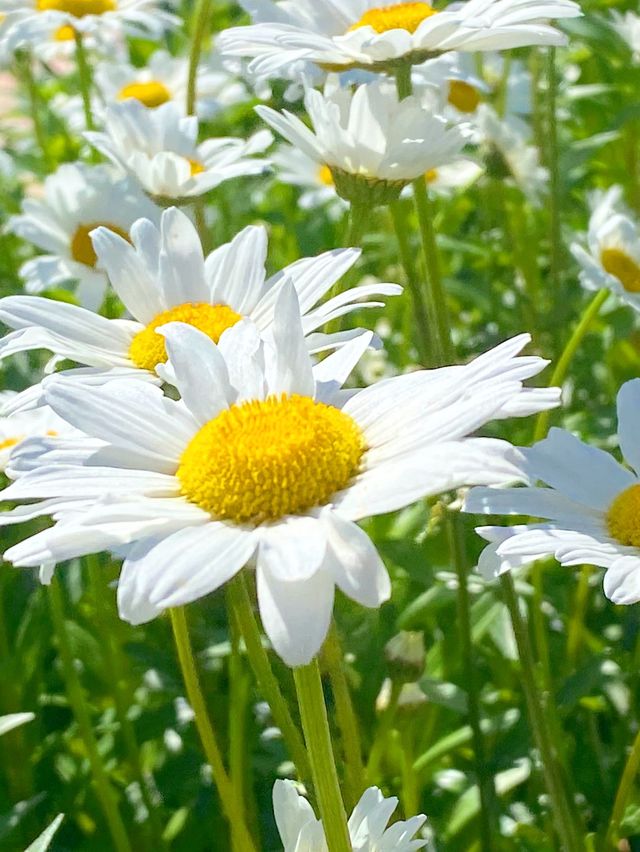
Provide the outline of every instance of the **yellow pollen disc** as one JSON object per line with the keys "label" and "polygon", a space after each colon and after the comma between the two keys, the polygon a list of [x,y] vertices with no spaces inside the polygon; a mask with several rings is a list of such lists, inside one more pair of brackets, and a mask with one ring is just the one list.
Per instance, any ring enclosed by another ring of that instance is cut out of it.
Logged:
{"label": "yellow pollen disc", "polygon": [[607,525],[610,536],[622,544],[628,546],[640,547],[640,485],[633,485],[624,491],[615,498],[608,510],[606,517]]}
{"label": "yellow pollen disc", "polygon": [[353,419],[338,409],[299,395],[283,396],[231,406],[201,428],[184,451],[177,474],[183,496],[215,516],[238,524],[249,523],[256,524],[306,512],[311,508],[327,504],[336,493],[345,488],[357,473],[365,447],[362,433]]}
{"label": "yellow pollen disc", "polygon": [[188,161],[189,162],[191,175],[192,177],[202,173],[205,171],[204,165],[200,162],[194,159],[189,158]]}
{"label": "yellow pollen disc", "polygon": [[123,87],[118,96],[118,100],[133,99],[137,100],[149,108],[155,108],[167,102],[171,99],[171,95],[168,89],[161,82],[155,81],[132,83]]}
{"label": "yellow pollen disc", "polygon": [[471,113],[476,110],[480,102],[480,96],[475,87],[468,83],[460,80],[449,80],[449,87],[448,102],[462,113]]}
{"label": "yellow pollen disc", "polygon": [[158,364],[167,362],[167,356],[164,339],[155,329],[171,322],[182,322],[197,328],[217,344],[224,331],[236,324],[243,317],[225,305],[213,305],[206,303],[186,303],[170,309],[160,314],[143,330],[134,337],[129,350],[129,357],[139,368],[153,371]]}
{"label": "yellow pollen disc", "polygon": [[89,15],[99,15],[116,10],[117,6],[116,0],[37,0],[37,7],[39,11],[57,11],[67,13],[79,18]]}
{"label": "yellow pollen disc", "polygon": [[425,173],[424,177],[427,184],[431,184],[437,179],[438,173],[436,169],[430,169]]}
{"label": "yellow pollen disc", "polygon": [[58,42],[73,41],[75,38],[75,31],[71,25],[65,25],[57,29],[54,35],[54,40]]}
{"label": "yellow pollen disc", "polygon": [[321,183],[326,186],[334,186],[334,179],[331,170],[328,165],[322,165],[318,172],[318,178]]}
{"label": "yellow pollen disc", "polygon": [[621,283],[625,290],[634,293],[640,292],[640,267],[637,262],[630,257],[624,252],[618,249],[612,248],[603,250],[600,257],[602,265],[607,272],[617,278]]}
{"label": "yellow pollen disc", "polygon": [[20,443],[23,437],[19,437],[15,438],[9,438],[4,440],[0,442],[0,451],[13,447]]}
{"label": "yellow pollen disc", "polygon": [[379,7],[367,10],[357,23],[350,27],[350,31],[361,27],[370,26],[378,33],[382,33],[396,29],[404,29],[413,34],[423,21],[438,12],[427,3],[421,2],[411,2],[388,6]]}
{"label": "yellow pollen disc", "polygon": [[96,266],[97,258],[90,236],[90,233],[97,228],[102,226],[107,228],[125,239],[129,240],[128,234],[119,227],[107,222],[96,222],[85,225],[78,226],[71,240],[71,255],[75,261],[86,265],[92,268]]}

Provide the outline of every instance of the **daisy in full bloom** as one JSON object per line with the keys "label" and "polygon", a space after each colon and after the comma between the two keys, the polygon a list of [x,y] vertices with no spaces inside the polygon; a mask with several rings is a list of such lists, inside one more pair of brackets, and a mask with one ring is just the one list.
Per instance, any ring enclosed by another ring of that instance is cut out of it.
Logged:
{"label": "daisy in full bloom", "polygon": [[636,221],[621,202],[622,187],[616,186],[605,192],[591,193],[590,202],[592,210],[586,240],[586,249],[578,242],[571,244],[571,251],[581,267],[580,283],[589,290],[609,289],[633,308],[640,311],[640,229]]}
{"label": "daisy in full bloom", "polygon": [[[630,604],[640,602],[640,456],[637,437],[640,426],[640,380],[636,379],[623,385],[617,399],[619,446],[628,466],[621,465],[612,455],[584,443],[565,430],[552,429],[546,439],[529,448],[511,451],[507,457],[520,469],[519,480],[526,483],[525,487],[499,489],[489,488],[473,489],[466,498],[465,512],[532,516],[542,518],[544,522],[507,527],[482,527],[477,530],[490,544],[481,555],[479,569],[489,578],[547,556],[552,556],[565,566],[588,564],[605,568],[604,593],[616,604]],[[549,487],[540,487],[535,484],[539,479]]]}
{"label": "daisy in full bloom", "polygon": [[[193,325],[217,342],[224,331],[244,318],[250,318],[262,333],[267,334],[274,321],[274,305],[285,280],[292,282],[300,302],[307,348],[313,353],[346,343],[354,334],[353,330],[326,335],[318,331],[323,325],[354,310],[383,305],[378,301],[359,301],[374,296],[398,295],[403,289],[395,284],[364,285],[345,291],[321,304],[317,304],[356,262],[360,254],[358,249],[337,249],[313,258],[301,259],[267,279],[265,268],[268,242],[265,227],[249,227],[204,259],[198,232],[185,214],[173,207],[162,214],[160,229],[144,218],[132,226],[128,240],[112,228],[101,227],[91,236],[98,267],[106,271],[112,286],[133,319],[111,320],[73,305],[35,297],[11,296],[0,299],[0,320],[15,331],[0,341],[0,358],[31,349],[48,349],[57,356],[94,369],[78,374],[89,382],[115,368],[157,382],[156,367],[167,360],[163,339],[155,330],[167,322],[178,321]],[[17,405],[36,401],[40,389],[36,386],[18,399]]]}
{"label": "daisy in full bloom", "polygon": [[161,9],[158,0],[0,0],[0,15],[5,15],[6,38],[11,51],[28,44],[36,46],[44,39],[50,38],[52,32],[66,33],[75,31],[83,35],[87,34],[107,42],[123,33],[133,36],[159,39],[167,29],[178,26],[180,22],[177,17]]}
{"label": "daisy in full bloom", "polygon": [[450,113],[455,120],[466,119],[475,112],[483,97],[491,88],[479,77],[471,55],[452,52],[414,67],[412,75],[415,90],[424,88],[432,94],[436,110],[442,114]]}
{"label": "daisy in full bloom", "polygon": [[336,194],[334,179],[330,168],[326,165],[318,163],[316,159],[309,156],[303,149],[287,144],[280,144],[271,156],[271,160],[275,170],[275,176],[278,181],[298,187],[302,190],[299,202],[300,207],[305,210],[326,206],[332,218],[338,218],[346,208],[346,202]]}
{"label": "daisy in full bloom", "polygon": [[360,391],[342,391],[342,385],[371,341],[372,333],[366,331],[316,365],[309,359],[295,289],[286,281],[276,301],[274,323],[267,341],[248,320],[223,333],[217,345],[195,327],[173,322],[162,329],[169,358],[165,369],[182,397],[177,403],[152,384],[121,380],[95,387],[53,379],[46,388],[45,401],[61,416],[89,437],[62,452],[24,443],[17,453],[16,467],[24,471],[2,494],[1,500],[44,500],[13,511],[56,515],[59,523],[8,550],[3,558],[24,567],[55,563],[101,549],[114,549],[125,558],[118,586],[120,616],[134,624],[146,622],[168,608],[190,602],[217,589],[249,563],[255,564],[259,607],[264,628],[278,654],[291,666],[306,665],[321,648],[331,619],[335,586],[365,607],[379,607],[390,595],[390,580],[375,547],[356,522],[461,486],[511,481],[515,474],[502,441],[467,437],[490,419],[524,415],[557,404],[558,390],[523,389],[523,380],[537,373],[545,363],[537,357],[517,357],[528,336],[511,340],[465,366],[418,372],[387,380]]}
{"label": "daisy in full bloom", "polygon": [[[348,827],[352,848],[358,852],[411,852],[424,848],[428,841],[414,838],[426,821],[426,816],[421,814],[404,821],[397,821],[391,827],[387,827],[390,819],[399,804],[396,797],[385,798],[377,787],[370,787],[364,792],[348,820]],[[273,801],[274,813],[284,852],[329,852],[321,821],[317,819],[309,802],[297,792],[296,786],[292,781],[276,780],[273,790]]]}
{"label": "daisy in full bloom", "polygon": [[160,200],[177,202],[192,200],[234,177],[260,174],[269,166],[268,160],[256,158],[273,142],[269,131],[259,131],[247,140],[228,137],[210,139],[198,145],[198,119],[194,116],[185,116],[176,103],[169,102],[150,110],[139,101],[130,99],[108,107],[105,113],[105,129],[101,132],[89,131],[84,135],[104,156],[137,180],[148,195]]}
{"label": "daisy in full bloom", "polygon": [[[71,427],[54,413],[50,408],[44,406],[37,409],[18,413],[5,417],[0,417],[0,472],[4,473],[9,465],[12,453],[28,438],[47,438],[64,437],[76,434],[76,430]],[[0,404],[6,403],[16,395],[9,391],[2,391],[0,395]]]}
{"label": "daisy in full bloom", "polygon": [[384,79],[357,87],[355,92],[329,83],[324,94],[312,89],[306,91],[305,105],[313,126],[313,132],[298,118],[287,110],[281,113],[263,106],[255,107],[260,116],[292,144],[298,147],[321,166],[328,166],[338,194],[350,201],[360,200],[366,203],[384,203],[397,196],[414,179],[434,168],[456,160],[465,144],[464,134],[456,127],[449,127],[445,120],[427,111],[416,96],[399,100],[394,86]]}
{"label": "daisy in full bloom", "polygon": [[562,45],[566,40],[562,33],[544,21],[553,18],[559,19],[581,15],[578,4],[570,0],[519,0],[472,0],[440,10],[425,2],[404,2],[397,0],[380,4],[378,0],[343,0],[339,4],[328,0],[299,0],[295,3],[266,0],[240,0],[256,22],[251,26],[228,29],[221,34],[219,44],[221,51],[230,55],[254,58],[250,67],[255,73],[274,76],[302,60],[311,61],[322,67],[338,70],[354,67],[378,70],[409,62],[417,64],[450,50],[475,51],[507,49],[530,45]]}
{"label": "daisy in full bloom", "polygon": [[112,167],[77,164],[63,165],[45,180],[43,197],[39,199],[27,199],[23,202],[22,213],[9,219],[8,228],[22,238],[35,245],[46,253],[26,262],[20,270],[27,292],[37,293],[71,282],[77,282],[76,296],[79,302],[88,308],[96,310],[101,306],[107,285],[107,278],[98,260],[89,235],[97,227],[102,226],[126,239],[133,223],[143,216],[157,220],[160,212],[130,179],[120,177]]}
{"label": "daisy in full bloom", "polygon": [[511,178],[524,194],[532,205],[539,206],[546,191],[549,177],[547,169],[541,165],[539,149],[530,142],[531,132],[527,124],[514,114],[501,119],[489,104],[481,104],[476,113],[476,125],[483,144],[488,149],[487,160],[487,173],[495,172],[496,176]]}

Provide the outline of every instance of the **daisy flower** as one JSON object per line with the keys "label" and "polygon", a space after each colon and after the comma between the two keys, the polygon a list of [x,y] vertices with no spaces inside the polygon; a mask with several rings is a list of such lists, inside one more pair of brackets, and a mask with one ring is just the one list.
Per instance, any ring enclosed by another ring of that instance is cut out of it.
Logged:
{"label": "daisy flower", "polygon": [[[5,417],[0,417],[0,472],[4,473],[9,465],[12,453],[28,438],[63,437],[76,434],[76,430],[71,427],[54,413],[50,408],[44,406],[37,409],[18,413]],[[17,395],[10,391],[0,392],[0,404],[4,405]]]}
{"label": "daisy flower", "polygon": [[280,113],[263,106],[255,107],[259,115],[293,145],[298,147],[321,166],[327,166],[339,195],[347,200],[368,203],[386,203],[399,195],[403,188],[416,178],[434,168],[457,159],[465,143],[464,134],[456,127],[448,127],[445,120],[426,111],[418,98],[412,96],[400,101],[393,85],[385,79],[357,87],[356,92],[337,86],[331,81],[323,93],[308,88],[305,97],[305,105],[313,126],[313,133],[299,118],[287,111]]}
{"label": "daisy flower", "polygon": [[479,77],[473,62],[473,58],[465,54],[449,53],[415,67],[411,73],[415,89],[425,88],[433,94],[435,108],[442,114],[450,113],[451,120],[466,119],[475,112],[483,97],[491,88]]}
{"label": "daisy flower", "polygon": [[[481,555],[479,567],[485,576],[492,577],[550,555],[564,566],[589,564],[605,568],[604,594],[616,604],[630,604],[640,602],[640,458],[637,435],[640,424],[640,380],[635,379],[623,385],[617,399],[619,446],[628,466],[624,466],[603,450],[587,445],[565,430],[552,428],[547,438],[532,447],[508,452],[508,459],[521,469],[518,477],[526,487],[503,489],[483,488],[473,489],[466,498],[465,512],[490,514],[524,515],[542,518],[544,522],[508,527],[481,527],[476,531],[491,543]],[[539,480],[549,486],[545,488],[534,485]]]}
{"label": "daisy flower", "polygon": [[640,230],[637,223],[621,203],[622,187],[616,186],[605,192],[593,192],[589,198],[592,211],[586,236],[586,249],[577,241],[569,248],[581,267],[580,283],[589,290],[608,289],[634,308],[640,311]]}
{"label": "daisy flower", "polygon": [[179,26],[179,18],[161,9],[157,0],[0,0],[0,15],[5,14],[6,36],[8,45],[12,51],[27,45],[36,47],[55,32],[67,33],[75,31],[83,35],[90,35],[107,42],[123,33],[135,37],[159,39],[167,29]]}
{"label": "daisy flower", "polygon": [[[325,324],[358,309],[384,305],[379,301],[359,301],[372,297],[398,295],[403,291],[399,285],[375,283],[347,290],[321,304],[317,304],[361,256],[358,249],[337,249],[313,258],[301,259],[267,279],[265,265],[268,245],[267,230],[261,226],[245,228],[231,243],[221,246],[205,259],[197,230],[185,214],[174,207],[162,213],[159,229],[146,218],[135,223],[127,240],[111,228],[101,227],[91,236],[98,267],[105,270],[113,287],[132,319],[111,320],[77,306],[36,297],[11,296],[0,299],[0,320],[15,331],[0,341],[0,358],[35,349],[48,349],[55,355],[93,369],[78,374],[89,382],[115,368],[157,382],[156,366],[166,361],[164,342],[156,330],[166,322],[179,321],[193,325],[217,342],[224,331],[246,317],[252,320],[262,334],[267,334],[274,321],[274,305],[285,280],[292,282],[300,301],[307,349],[313,353],[344,344],[356,333],[352,330],[328,335],[317,331]],[[16,402],[33,404],[41,390],[36,385]]]}
{"label": "daisy flower", "polygon": [[489,151],[487,158],[487,171],[501,177],[510,177],[520,189],[533,206],[540,206],[542,196],[546,193],[549,175],[547,169],[540,164],[540,153],[537,147],[530,143],[531,132],[527,124],[519,118],[513,115],[501,119],[489,104],[481,104],[476,111],[476,125],[484,145]]}
{"label": "daisy flower", "polygon": [[[353,849],[362,852],[411,852],[424,848],[428,841],[416,839],[415,835],[426,822],[426,816],[421,814],[405,821],[397,821],[391,827],[387,827],[390,819],[398,805],[398,799],[394,797],[385,798],[378,787],[370,787],[365,791],[356,805],[348,821],[348,830]],[[317,819],[309,802],[297,792],[296,786],[292,781],[276,780],[273,790],[273,807],[277,826],[284,848],[283,852],[329,852],[321,821]]]}
{"label": "daisy flower", "polygon": [[20,271],[28,293],[39,293],[73,281],[77,282],[76,297],[80,303],[96,311],[102,304],[107,284],[107,279],[91,242],[90,233],[101,226],[126,239],[133,223],[143,216],[157,220],[160,212],[130,179],[120,177],[111,167],[76,164],[64,164],[45,180],[42,198],[27,199],[23,202],[21,214],[10,218],[8,225],[9,230],[47,253],[25,262]]}
{"label": "daisy flower", "polygon": [[299,0],[295,3],[266,0],[242,0],[242,4],[253,17],[255,25],[228,29],[219,36],[219,46],[224,54],[254,58],[249,68],[256,73],[271,77],[286,71],[290,65],[305,60],[332,70],[360,67],[371,70],[386,70],[407,63],[417,64],[451,50],[476,51],[508,49],[530,45],[561,45],[567,42],[564,35],[544,21],[553,18],[560,19],[581,15],[579,6],[571,0],[472,0],[440,10],[425,2],[387,2],[381,5],[375,0],[343,0],[340,4],[327,0]]}
{"label": "daisy flower", "polygon": [[136,100],[128,100],[108,107],[105,112],[105,128],[103,132],[86,132],[85,136],[103,155],[127,173],[136,178],[147,194],[161,201],[186,202],[194,199],[234,177],[259,174],[269,167],[268,161],[253,156],[262,153],[273,142],[269,131],[260,131],[247,140],[228,137],[210,139],[198,145],[198,119],[194,116],[185,116],[180,108],[171,101],[151,110]]}
{"label": "daisy flower", "polygon": [[299,187],[302,191],[299,201],[300,208],[307,210],[327,206],[332,218],[338,218],[346,208],[345,202],[337,195],[332,173],[328,166],[320,164],[301,149],[287,144],[281,144],[270,157],[276,172],[276,177],[280,182]]}
{"label": "daisy flower", "polygon": [[315,366],[309,358],[295,290],[287,281],[279,292],[269,341],[247,320],[224,333],[217,345],[194,327],[174,322],[162,329],[170,361],[165,370],[180,393],[181,402],[165,397],[159,387],[131,380],[111,382],[94,389],[71,381],[51,380],[44,399],[61,416],[90,437],[62,453],[23,444],[17,458],[28,457],[29,468],[2,493],[1,500],[44,500],[44,509],[32,504],[25,511],[58,516],[58,524],[9,549],[3,557],[18,566],[48,564],[104,549],[114,549],[125,558],[117,590],[120,616],[133,624],[145,623],[167,608],[189,603],[219,588],[247,564],[255,564],[259,607],[263,626],[279,656],[290,666],[306,665],[321,648],[331,619],[335,586],[364,607],[379,607],[390,595],[390,581],[379,554],[356,522],[465,485],[512,482],[515,469],[507,462],[504,441],[467,437],[490,419],[521,415],[557,404],[557,391],[523,389],[523,380],[537,373],[545,363],[540,358],[516,356],[529,337],[515,338],[465,366],[418,372],[384,381],[361,391],[341,391],[342,385],[371,341],[372,332],[365,332]]}

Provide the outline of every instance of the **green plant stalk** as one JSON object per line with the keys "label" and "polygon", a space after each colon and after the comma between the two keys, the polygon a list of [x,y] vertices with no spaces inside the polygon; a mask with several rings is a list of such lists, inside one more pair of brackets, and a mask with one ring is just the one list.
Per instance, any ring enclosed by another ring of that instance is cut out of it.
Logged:
{"label": "green plant stalk", "polygon": [[229,743],[229,772],[231,781],[235,789],[238,800],[245,802],[248,811],[249,799],[252,792],[247,771],[247,713],[250,696],[250,678],[245,668],[240,647],[240,637],[236,622],[232,621],[230,625],[231,649],[228,670],[230,684],[229,689],[228,733]]}
{"label": "green plant stalk", "polygon": [[311,767],[302,736],[294,721],[277,679],[273,672],[267,652],[263,646],[259,628],[253,612],[244,573],[240,571],[226,586],[227,601],[229,609],[229,615],[237,620],[240,632],[244,640],[248,659],[259,688],[270,707],[275,723],[281,732],[290,756],[297,769],[300,779],[307,784],[311,779]]}
{"label": "green plant stalk", "polygon": [[431,341],[436,339],[437,331],[431,325],[432,315],[427,309],[414,260],[409,239],[409,225],[406,205],[401,201],[391,202],[389,208],[397,242],[401,261],[407,281],[413,304],[415,316],[416,341],[419,354],[425,364],[433,363],[433,354],[431,350]]}
{"label": "green plant stalk", "polygon": [[[602,306],[609,296],[609,290],[603,289],[596,294],[586,308],[564,349],[553,372],[549,383],[550,387],[562,386],[566,377],[573,358],[595,319],[598,315]],[[548,430],[551,415],[551,411],[544,411],[538,416],[534,433],[534,443],[544,438]]]}
{"label": "green plant stalk", "polygon": [[549,186],[550,192],[549,202],[550,224],[549,238],[550,248],[550,283],[552,292],[557,300],[561,295],[559,291],[562,257],[562,242],[560,208],[560,180],[557,121],[557,83],[556,50],[552,46],[546,53],[547,95],[546,99],[547,113],[546,129],[547,149],[547,166],[549,170],[550,182]]}
{"label": "green plant stalk", "polygon": [[87,571],[96,614],[96,623],[100,634],[103,638],[103,648],[107,673],[113,692],[113,697],[118,721],[129,764],[139,788],[147,813],[153,841],[157,848],[166,849],[166,844],[162,838],[162,831],[155,803],[152,801],[145,775],[139,746],[133,725],[127,714],[130,704],[128,691],[126,687],[126,677],[122,665],[122,655],[117,647],[118,639],[102,602],[105,589],[102,575],[99,554],[86,556]]}
{"label": "green plant stalk", "polygon": [[398,704],[403,685],[393,680],[388,704],[381,714],[372,746],[369,752],[369,756],[366,768],[367,784],[379,784],[380,780],[379,776],[380,766],[389,734],[392,730],[398,708]]}
{"label": "green plant stalk", "polygon": [[307,665],[293,669],[293,673],[307,749],[311,765],[312,777],[329,852],[351,852],[352,848],[347,827],[347,821],[334,759],[321,679],[317,659]]}
{"label": "green plant stalk", "polygon": [[80,90],[83,106],[86,128],[91,131],[95,129],[91,100],[91,95],[93,84],[91,69],[88,61],[82,33],[74,28],[74,36],[76,48],[76,59],[79,78]]}
{"label": "green plant stalk", "polygon": [[47,142],[47,135],[43,126],[41,113],[42,101],[38,87],[33,73],[32,58],[29,53],[25,53],[17,60],[17,65],[28,92],[30,111],[30,115],[33,122],[35,135],[37,143],[42,155],[44,163],[48,170],[52,169],[53,165]]}
{"label": "green plant stalk", "polygon": [[555,826],[565,852],[583,852],[584,844],[574,818],[574,805],[570,800],[557,750],[553,741],[552,732],[555,728],[555,721],[545,718],[545,709],[536,684],[534,657],[526,623],[520,611],[513,579],[507,572],[500,579],[505,602],[509,611],[520,659],[523,688],[533,735],[540,754],[545,782],[547,789]]}
{"label": "green plant stalk", "polygon": [[234,846],[239,852],[254,852],[255,847],[245,822],[243,802],[237,798],[236,791],[227,774],[199,680],[188,629],[186,614],[183,607],[170,609],[171,624],[181,670],[189,702],[194,712],[196,725],[206,757],[211,767],[213,776],[225,814],[229,822]]}
{"label": "green plant stalk", "polygon": [[118,808],[115,796],[101,758],[83,691],[75,666],[65,622],[63,601],[58,579],[54,577],[49,588],[49,604],[54,630],[56,635],[68,700],[86,750],[98,798],[102,808],[115,849],[119,852],[132,852],[126,829]]}
{"label": "green plant stalk", "polygon": [[632,787],[640,769],[640,732],[638,732],[632,745],[620,782],[616,795],[603,850],[618,848],[615,844],[618,839],[618,835],[620,824],[624,816],[625,810],[631,794]]}
{"label": "green plant stalk", "polygon": [[576,590],[573,610],[567,630],[567,655],[568,671],[574,672],[584,635],[584,619],[589,599],[589,581],[593,571],[593,567],[585,564],[581,570]]}
{"label": "green plant stalk", "polygon": [[354,708],[344,668],[344,656],[335,620],[331,626],[323,648],[321,660],[329,676],[335,703],[337,725],[340,731],[345,761],[345,797],[348,810],[353,808],[365,789],[365,775],[362,757],[362,748],[358,721]]}
{"label": "green plant stalk", "polygon": [[372,211],[367,205],[353,202],[351,205],[349,215],[349,225],[347,235],[347,247],[358,247],[362,242],[363,237],[366,232],[367,223]]}
{"label": "green plant stalk", "polygon": [[196,115],[197,91],[197,74],[203,48],[203,43],[208,31],[209,18],[212,10],[211,0],[197,0],[193,15],[193,21],[191,37],[191,45],[189,57],[188,76],[186,102],[186,110],[188,115]]}

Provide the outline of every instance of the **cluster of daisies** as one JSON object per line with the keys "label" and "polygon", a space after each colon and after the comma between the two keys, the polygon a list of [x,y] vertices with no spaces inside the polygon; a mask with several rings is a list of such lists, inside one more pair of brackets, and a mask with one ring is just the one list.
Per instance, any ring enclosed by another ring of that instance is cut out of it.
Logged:
{"label": "cluster of daisies", "polygon": [[[560,390],[525,386],[547,365],[540,357],[520,354],[530,337],[517,336],[465,365],[423,369],[358,389],[350,378],[362,357],[382,344],[372,330],[348,326],[349,314],[404,296],[394,282],[340,286],[360,256],[357,248],[332,249],[267,275],[268,236],[264,226],[249,226],[208,254],[202,243],[203,199],[223,183],[261,174],[302,187],[301,205],[359,209],[393,203],[422,180],[435,192],[459,191],[487,171],[514,182],[534,205],[545,197],[547,177],[531,139],[528,72],[501,62],[500,49],[565,42],[551,21],[580,14],[573,0],[474,0],[439,10],[424,2],[244,0],[253,23],[224,31],[198,65],[158,49],[142,69],[127,56],[127,35],[157,40],[182,22],[157,0],[0,0],[0,57],[7,63],[17,57],[31,74],[66,73],[89,55],[96,73],[84,94],[50,106],[86,144],[86,161],[60,165],[8,224],[12,232],[40,250],[21,269],[25,293],[0,299],[0,320],[10,330],[0,341],[0,359],[45,349],[52,357],[39,381],[1,398],[0,462],[9,481],[1,500],[14,506],[0,515],[2,526],[49,516],[54,523],[10,548],[3,557],[16,566],[38,568],[45,583],[60,562],[105,550],[124,560],[116,593],[121,618],[138,625],[217,590],[241,571],[254,571],[261,622],[274,649],[290,667],[306,666],[318,653],[329,629],[336,588],[364,607],[380,607],[393,593],[384,562],[358,521],[466,487],[465,512],[541,517],[541,523],[481,527],[488,544],[478,566],[490,577],[550,554],[564,564],[591,563],[606,568],[605,593],[619,604],[640,600],[640,456],[635,435],[640,417],[640,380],[623,386],[619,396],[620,446],[633,471],[558,428],[531,449],[476,435],[491,420],[533,415],[559,405]],[[615,189],[594,197],[589,234],[573,248],[585,287],[614,294],[640,310],[640,230]],[[396,803],[370,788],[348,821],[352,846],[359,850],[414,850],[423,817],[386,827]],[[273,79],[285,79],[291,110],[255,109],[265,125],[248,138],[202,138],[201,122],[270,88]],[[285,850],[326,850],[322,825],[291,785],[281,782],[273,794]],[[499,110],[491,97],[506,79]],[[65,300],[46,298],[53,289],[68,291]]]}

